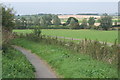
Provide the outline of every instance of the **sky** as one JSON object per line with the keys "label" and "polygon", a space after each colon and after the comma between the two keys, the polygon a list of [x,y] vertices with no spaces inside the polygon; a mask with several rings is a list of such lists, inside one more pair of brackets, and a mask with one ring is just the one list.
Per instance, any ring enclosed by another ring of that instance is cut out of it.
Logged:
{"label": "sky", "polygon": [[[80,2],[80,1],[81,0],[74,0],[75,1],[79,1],[79,2],[70,2],[70,1],[74,1],[73,0],[69,0],[69,1],[68,3],[68,0],[58,0],[62,2],[58,2],[54,0],[51,1],[49,0],[49,2],[45,2],[46,1],[48,0],[41,0],[44,1],[44,2],[41,2],[37,0],[34,0],[34,2],[30,2],[31,1],[29,0],[29,2],[26,1],[27,2],[22,2],[23,1],[21,0],[21,2],[18,2],[20,0],[4,0],[3,4],[4,4],[10,7],[13,7],[16,12],[16,14],[23,15],[29,15],[34,14],[45,13],[50,14],[48,13],[55,14],[71,14],[86,13],[107,13],[109,14],[118,12],[118,4],[117,0],[109,0],[109,2],[105,2],[104,1],[108,1],[106,0],[102,1],[104,2],[93,2],[94,1],[96,0],[85,0],[83,0],[87,2]],[[10,2],[10,1],[14,1],[15,2]],[[99,0],[97,1],[101,1],[103,0]],[[53,1],[55,1],[55,2],[51,2]],[[88,1],[92,1],[91,2],[90,2]],[[64,2],[65,1],[67,2]]]}
{"label": "sky", "polygon": [[120,0],[1,0],[1,2],[118,2]]}

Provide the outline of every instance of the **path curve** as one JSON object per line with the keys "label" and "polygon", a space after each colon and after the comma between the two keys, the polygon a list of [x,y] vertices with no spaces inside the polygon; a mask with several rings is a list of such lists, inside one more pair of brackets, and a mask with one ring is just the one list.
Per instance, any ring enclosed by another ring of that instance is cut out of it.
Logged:
{"label": "path curve", "polygon": [[51,67],[47,67],[49,66],[47,65],[36,55],[32,53],[30,52],[32,51],[29,51],[19,46],[13,45],[12,46],[12,47],[19,51],[23,53],[30,62],[34,67],[36,71],[35,76],[36,74],[36,78],[57,78],[55,74],[50,68]]}

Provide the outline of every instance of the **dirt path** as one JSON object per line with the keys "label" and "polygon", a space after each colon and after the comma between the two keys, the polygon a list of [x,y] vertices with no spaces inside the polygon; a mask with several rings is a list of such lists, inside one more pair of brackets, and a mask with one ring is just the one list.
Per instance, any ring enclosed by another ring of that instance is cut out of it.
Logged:
{"label": "dirt path", "polygon": [[17,50],[18,50],[23,53],[30,62],[34,67],[36,71],[35,76],[36,74],[36,78],[57,78],[55,74],[50,68],[47,64],[43,63],[45,62],[41,60],[38,56],[23,48],[18,46],[12,45],[12,47],[16,49]]}
{"label": "dirt path", "polygon": [[[85,39],[79,39],[66,37],[57,36],[49,36],[52,37],[56,38],[57,37],[58,39],[62,39],[73,40],[80,40],[78,41],[83,40]],[[108,43],[107,41],[107,45],[110,46],[115,45],[112,43]],[[102,45],[104,42],[100,41],[99,41]],[[93,41],[95,40],[90,40]]]}

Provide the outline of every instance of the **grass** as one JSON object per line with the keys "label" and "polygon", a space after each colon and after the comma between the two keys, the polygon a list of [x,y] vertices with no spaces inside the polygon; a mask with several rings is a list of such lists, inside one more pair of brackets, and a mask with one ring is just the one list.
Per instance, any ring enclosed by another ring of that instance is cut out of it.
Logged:
{"label": "grass", "polygon": [[13,42],[15,44],[31,50],[32,52],[36,54],[40,57],[46,61],[47,61],[47,63],[51,65],[51,67],[55,70],[58,75],[63,77],[66,78],[115,78],[119,77],[117,75],[117,67],[115,65],[111,65],[97,60],[94,60],[89,56],[85,54],[79,54],[70,50],[66,49],[63,47],[58,46],[54,45],[48,45],[44,43],[40,43],[27,40],[28,39],[19,38],[18,39],[14,39]]}
{"label": "grass", "polygon": [[[91,30],[70,30],[66,29],[68,30],[64,29],[43,29],[42,32],[43,35],[58,36],[67,37],[81,39],[85,39],[85,38],[93,40],[97,40],[107,42],[114,43],[117,38],[118,40],[118,31],[105,31]],[[30,33],[33,31],[31,30],[13,30],[13,32],[24,33]]]}
{"label": "grass", "polygon": [[7,52],[5,53],[3,53],[2,58],[2,68],[3,66],[2,71],[2,78],[35,78],[34,71],[35,71],[33,67],[22,53],[13,49],[14,48],[9,48]]}
{"label": "grass", "polygon": [[2,79],[2,50],[0,50],[0,80]]}

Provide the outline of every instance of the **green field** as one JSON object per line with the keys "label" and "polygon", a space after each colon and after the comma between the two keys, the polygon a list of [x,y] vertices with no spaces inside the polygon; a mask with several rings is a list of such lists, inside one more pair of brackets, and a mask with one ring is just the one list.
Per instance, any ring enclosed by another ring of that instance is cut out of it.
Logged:
{"label": "green field", "polygon": [[[83,39],[88,38],[86,39],[97,40],[107,42],[114,43],[117,38],[118,40],[118,31],[105,31],[91,30],[76,30],[62,29],[43,29],[42,32],[42,34],[46,35],[57,36],[67,37],[72,38]],[[13,30],[14,32],[23,33],[30,33],[33,31],[31,30]]]}
{"label": "green field", "polygon": [[35,74],[34,73],[35,71],[33,67],[30,63],[22,53],[13,49],[14,48],[9,48],[6,52],[2,54],[2,78],[35,78]]}
{"label": "green field", "polygon": [[85,54],[82,54],[71,51],[73,50],[66,49],[63,47],[55,45],[49,45],[45,43],[34,42],[26,39],[20,38],[16,39],[14,39],[13,42],[15,44],[23,47],[30,50],[34,53],[36,54],[48,63],[55,71],[59,77],[68,78],[116,78],[118,77],[117,72],[117,67],[114,65],[107,64],[107,63],[92,59],[91,57]]}

